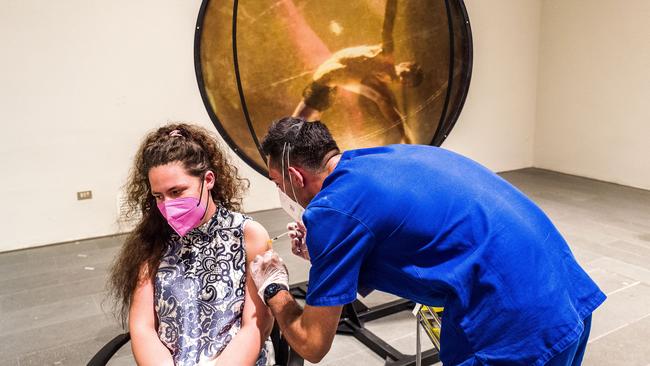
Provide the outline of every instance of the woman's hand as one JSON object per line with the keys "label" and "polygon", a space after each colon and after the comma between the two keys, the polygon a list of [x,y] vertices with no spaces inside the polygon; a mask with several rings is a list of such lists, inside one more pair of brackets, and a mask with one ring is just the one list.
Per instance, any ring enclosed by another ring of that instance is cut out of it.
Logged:
{"label": "woman's hand", "polygon": [[219,359],[218,357],[213,359],[201,361],[197,366],[219,366]]}

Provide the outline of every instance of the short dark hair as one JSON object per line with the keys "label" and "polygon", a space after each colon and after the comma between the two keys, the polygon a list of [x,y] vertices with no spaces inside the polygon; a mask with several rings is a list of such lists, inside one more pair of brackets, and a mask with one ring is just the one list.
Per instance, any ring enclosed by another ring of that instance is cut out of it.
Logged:
{"label": "short dark hair", "polygon": [[311,170],[317,171],[323,168],[325,155],[333,150],[340,151],[329,130],[326,125],[319,121],[309,122],[301,118],[289,117],[284,117],[272,123],[268,131],[261,144],[262,151],[268,157],[274,161],[280,161],[286,143],[289,158],[291,163]]}

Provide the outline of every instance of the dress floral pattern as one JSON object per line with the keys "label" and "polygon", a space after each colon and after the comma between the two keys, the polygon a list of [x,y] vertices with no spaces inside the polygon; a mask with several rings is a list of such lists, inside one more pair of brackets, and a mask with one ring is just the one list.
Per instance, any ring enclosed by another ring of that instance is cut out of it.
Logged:
{"label": "dress floral pattern", "polygon": [[[246,255],[243,234],[244,225],[250,217],[219,207],[213,217],[206,223],[192,230],[183,237],[173,234],[164,253],[155,278],[154,289],[154,301],[158,322],[158,334],[160,339],[171,352],[176,365],[193,365],[218,356],[241,328],[241,320],[245,295],[246,267]],[[261,352],[256,365],[261,366],[267,364],[268,353],[266,346]]]}

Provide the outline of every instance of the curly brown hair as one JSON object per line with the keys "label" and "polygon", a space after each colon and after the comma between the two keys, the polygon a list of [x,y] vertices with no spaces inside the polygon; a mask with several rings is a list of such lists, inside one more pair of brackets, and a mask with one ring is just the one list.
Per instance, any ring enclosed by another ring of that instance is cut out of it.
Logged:
{"label": "curly brown hair", "polygon": [[215,135],[202,127],[185,123],[171,123],[147,134],[135,156],[134,163],[124,188],[126,194],[127,218],[141,217],[134,230],[128,234],[122,247],[112,266],[108,282],[109,292],[115,303],[115,309],[123,327],[126,327],[132,296],[140,281],[153,280],[172,231],[165,219],[157,208],[155,199],[152,194],[148,177],[150,169],[173,162],[181,162],[189,175],[201,177],[209,170],[215,173],[216,183],[210,192],[214,203],[230,210],[240,210],[243,192],[248,188],[249,182],[239,177],[237,168],[228,161]]}

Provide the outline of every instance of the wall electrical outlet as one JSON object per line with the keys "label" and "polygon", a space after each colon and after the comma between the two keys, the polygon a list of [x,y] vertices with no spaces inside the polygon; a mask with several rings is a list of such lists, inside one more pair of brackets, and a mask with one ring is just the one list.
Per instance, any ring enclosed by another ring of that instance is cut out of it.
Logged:
{"label": "wall electrical outlet", "polygon": [[89,191],[81,191],[77,192],[77,200],[83,200],[92,199],[92,191],[88,190]]}

